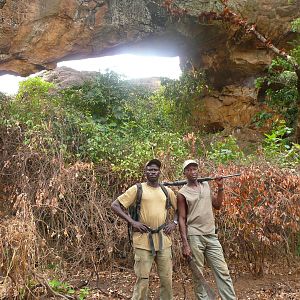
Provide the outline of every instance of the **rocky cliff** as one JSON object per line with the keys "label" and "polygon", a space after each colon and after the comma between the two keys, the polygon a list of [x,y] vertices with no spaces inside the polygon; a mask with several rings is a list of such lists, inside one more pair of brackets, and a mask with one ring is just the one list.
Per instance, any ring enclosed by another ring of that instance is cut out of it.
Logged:
{"label": "rocky cliff", "polygon": [[[163,0],[24,0],[0,0],[0,72],[17,74],[25,76],[44,69],[53,69],[59,61],[70,59],[109,55],[126,52],[137,53],[148,53],[171,56],[180,56],[182,68],[203,68],[207,70],[209,83],[221,92],[205,100],[210,110],[215,110],[219,106],[224,106],[217,115],[223,127],[227,124],[234,126],[239,122],[246,126],[255,109],[256,96],[253,86],[253,79],[260,74],[271,61],[273,54],[252,36],[243,32],[240,28],[217,22],[199,22],[198,15],[205,11],[219,11],[223,8],[218,1],[194,0],[175,0],[174,4],[179,8],[186,9],[187,13],[181,17],[171,16],[162,5]],[[290,21],[300,15],[300,0],[230,0],[229,5],[251,23],[256,23],[259,31],[270,37],[277,46],[287,45],[287,41],[292,39],[294,34],[290,32]],[[238,112],[241,117],[229,118],[232,112],[236,111],[237,107],[244,107]],[[229,107],[231,111],[224,111],[224,107]],[[233,106],[228,104],[229,97]],[[248,111],[245,107],[252,107]]]}

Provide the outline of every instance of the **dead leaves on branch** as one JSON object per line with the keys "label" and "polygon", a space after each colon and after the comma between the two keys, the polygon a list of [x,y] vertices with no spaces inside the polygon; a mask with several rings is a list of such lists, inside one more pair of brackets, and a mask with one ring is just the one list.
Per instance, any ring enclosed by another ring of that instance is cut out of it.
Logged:
{"label": "dead leaves on branch", "polygon": [[[121,187],[132,183],[118,182],[108,164],[97,165],[81,162],[66,165],[60,157],[48,157],[24,146],[21,142],[17,145],[15,139],[10,141],[10,135],[3,136],[5,149],[0,155],[0,178],[5,194],[3,199],[11,204],[11,212],[0,221],[0,262],[2,272],[11,283],[12,293],[24,286],[28,286],[28,281],[36,277],[36,283],[49,263],[67,260],[75,267],[89,266],[97,274],[106,267],[110,267],[115,262],[126,267],[130,262],[130,247],[128,243],[126,224],[114,216],[110,208],[111,201],[121,192]],[[227,174],[242,173],[242,177],[226,180],[225,185],[226,199],[224,207],[217,217],[224,247],[231,256],[245,258],[254,273],[263,272],[266,258],[273,256],[285,256],[293,252],[293,247],[299,242],[295,233],[299,231],[300,203],[300,193],[299,174],[291,170],[283,170],[261,162],[256,164],[245,166],[224,166],[216,170],[217,174]],[[174,264],[179,266],[181,258],[181,246],[178,233],[176,233],[174,243]]]}
{"label": "dead leaves on branch", "polygon": [[283,170],[262,162],[260,165],[252,165],[244,167],[232,166],[226,171],[230,173],[239,171],[243,175],[238,179],[233,180],[228,183],[226,190],[226,199],[223,209],[218,217],[221,230],[224,239],[224,244],[229,247],[232,255],[240,257],[240,253],[244,256],[255,274],[259,275],[263,272],[265,260],[269,257],[274,257],[291,256],[296,254],[296,249],[299,242],[297,234],[300,230],[300,176],[296,171],[290,170]]}

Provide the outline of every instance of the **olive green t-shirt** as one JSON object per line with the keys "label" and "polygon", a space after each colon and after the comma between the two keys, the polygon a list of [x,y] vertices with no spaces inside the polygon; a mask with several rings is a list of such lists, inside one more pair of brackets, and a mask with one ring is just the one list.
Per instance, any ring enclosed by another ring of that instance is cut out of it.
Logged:
{"label": "olive green t-shirt", "polygon": [[[154,187],[149,186],[145,181],[142,185],[142,195],[140,211],[140,222],[144,224],[153,229],[157,228],[161,225],[165,223],[167,215],[166,202],[166,196],[160,186],[154,188]],[[136,201],[137,187],[138,186],[134,185],[117,198],[118,200],[126,209]],[[151,250],[151,248],[149,244],[148,235],[147,233],[133,232],[133,246],[136,248]],[[177,208],[176,197],[174,193],[170,188],[166,187],[169,194],[171,204],[175,211]],[[171,246],[172,242],[171,237],[163,233],[163,249]],[[159,237],[158,233],[153,234],[154,247],[157,252],[159,249]]]}
{"label": "olive green t-shirt", "polygon": [[215,223],[214,216],[212,208],[212,200],[211,191],[208,182],[199,183],[199,184],[196,188],[192,188],[186,185],[181,188],[178,192],[185,197],[188,209],[187,214],[187,235],[198,235],[215,234]]}

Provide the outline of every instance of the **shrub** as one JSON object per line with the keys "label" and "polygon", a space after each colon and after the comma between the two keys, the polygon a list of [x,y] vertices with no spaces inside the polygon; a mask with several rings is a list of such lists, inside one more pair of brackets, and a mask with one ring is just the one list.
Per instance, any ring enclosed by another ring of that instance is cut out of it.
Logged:
{"label": "shrub", "polygon": [[280,120],[274,124],[273,128],[270,133],[265,134],[266,137],[264,141],[263,148],[265,157],[274,163],[283,166],[295,167],[295,166],[299,165],[300,161],[300,145],[290,142],[288,139],[293,130],[287,126],[285,120]]}
{"label": "shrub", "polygon": [[211,143],[211,149],[207,154],[208,158],[219,164],[223,164],[227,163],[231,161],[238,160],[242,159],[244,156],[243,152],[241,150],[238,145],[236,140],[233,136],[229,136],[223,140],[214,142],[215,143]]}
{"label": "shrub", "polygon": [[[226,169],[227,174],[241,172],[241,178],[228,180],[225,189],[225,201],[224,206],[218,214],[217,219],[221,228],[220,233],[225,246],[232,255],[238,257],[243,257],[247,261],[252,272],[257,275],[262,275],[264,271],[264,261],[271,258],[275,259],[283,255],[287,256],[296,254],[298,240],[297,238],[300,227],[300,206],[296,203],[299,203],[300,197],[299,175],[293,170],[283,170],[265,163],[261,159],[260,164],[255,163],[247,166],[248,167],[230,165]],[[225,171],[221,166],[220,172]]]}

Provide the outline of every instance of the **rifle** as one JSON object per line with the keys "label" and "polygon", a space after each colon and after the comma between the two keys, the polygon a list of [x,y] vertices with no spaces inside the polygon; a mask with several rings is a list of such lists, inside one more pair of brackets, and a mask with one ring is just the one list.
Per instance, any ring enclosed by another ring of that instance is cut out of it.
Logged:
{"label": "rifle", "polygon": [[[207,177],[199,178],[198,177],[197,182],[202,183],[200,182],[215,180],[219,178],[221,178],[223,179],[237,176],[241,176],[241,173],[237,173],[237,174],[228,175],[215,177]],[[187,184],[187,180],[177,180],[179,181],[169,182],[162,182],[163,185],[168,186],[181,186]]]}

